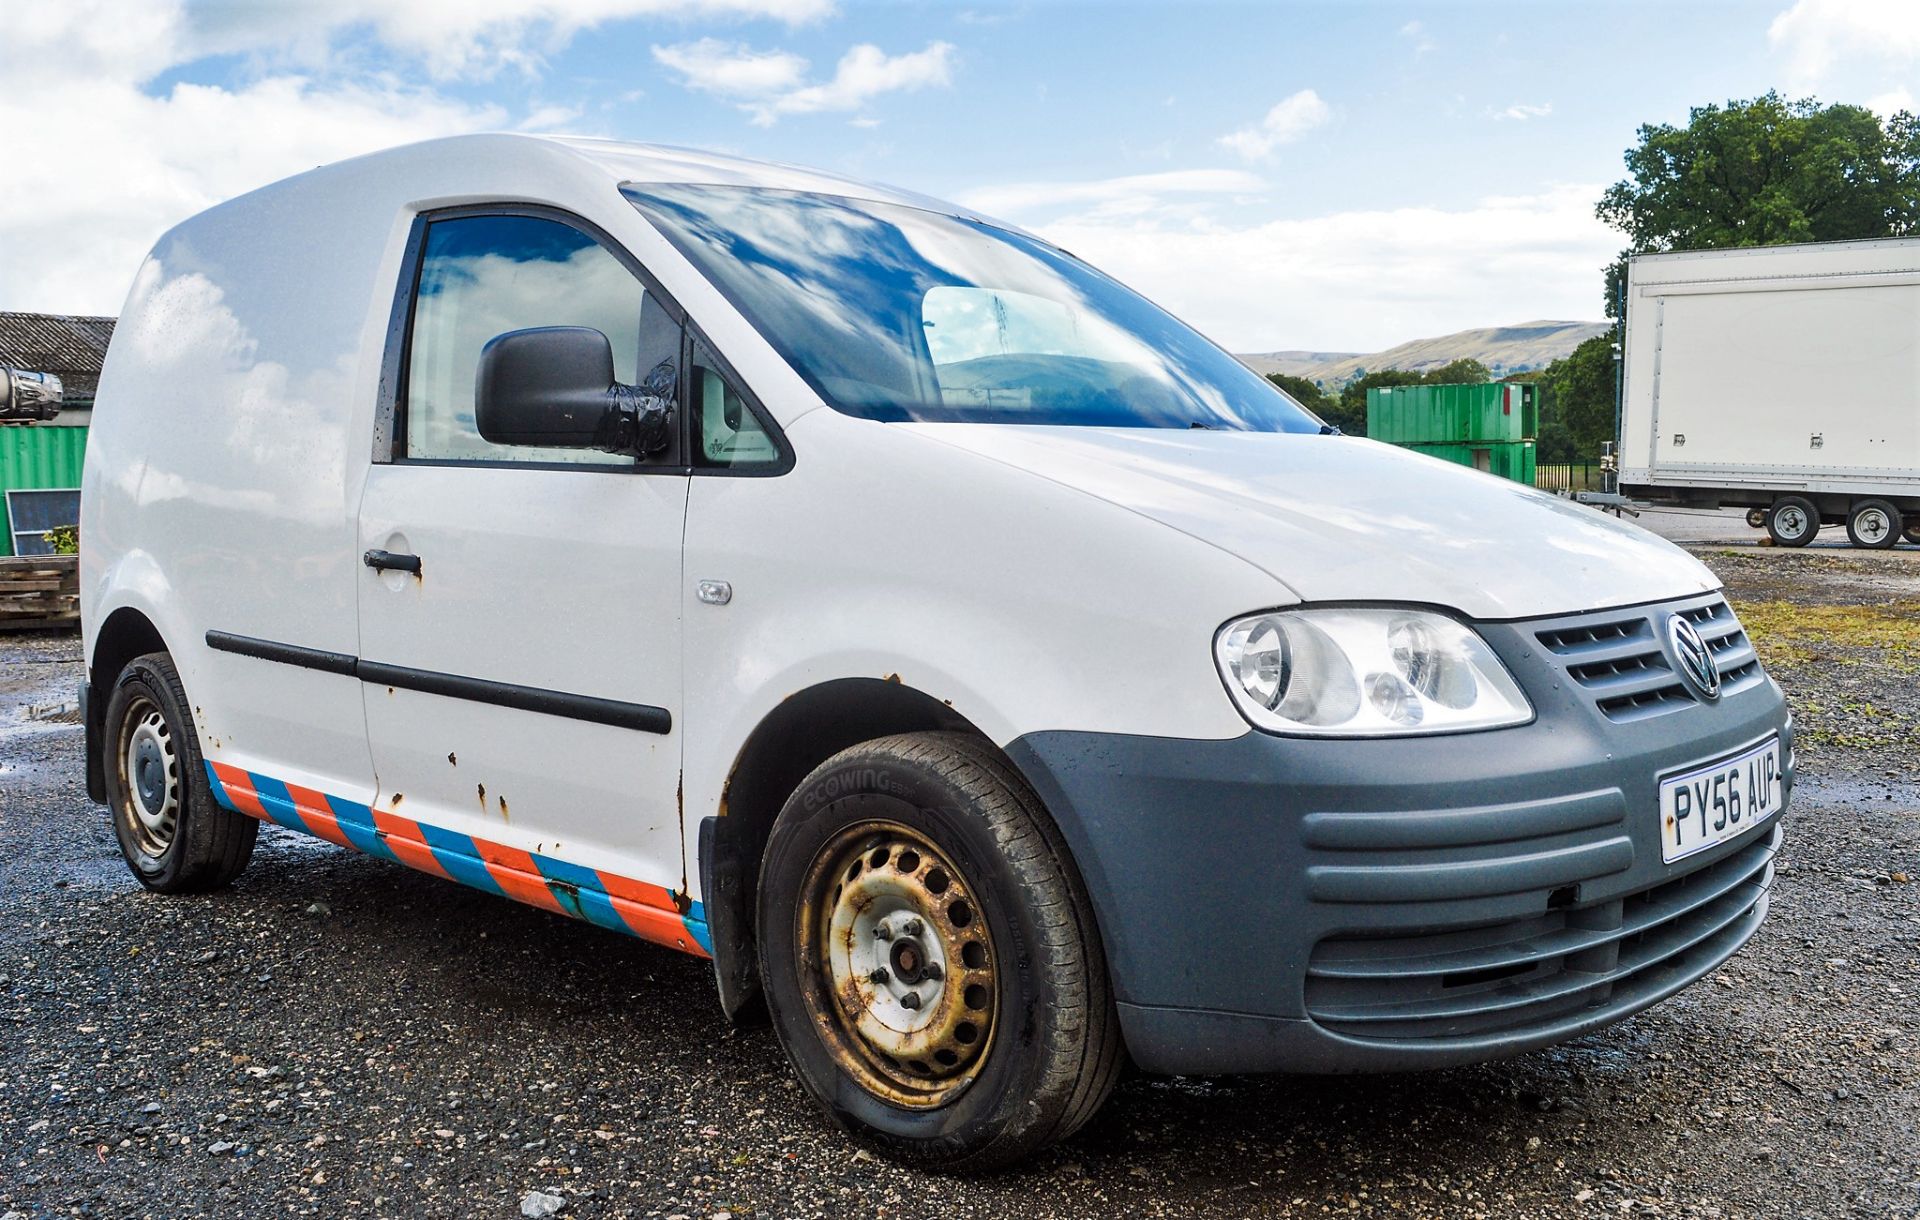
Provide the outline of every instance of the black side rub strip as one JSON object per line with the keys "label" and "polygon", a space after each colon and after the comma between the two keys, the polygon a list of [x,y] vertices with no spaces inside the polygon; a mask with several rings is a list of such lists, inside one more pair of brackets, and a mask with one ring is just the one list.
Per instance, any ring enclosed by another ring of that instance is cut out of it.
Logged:
{"label": "black side rub strip", "polygon": [[353,655],[325,651],[214,630],[206,632],[206,644],[215,650],[353,677],[359,662]]}
{"label": "black side rub strip", "polygon": [[318,650],[209,629],[205,638],[210,649],[353,677],[369,683],[659,734],[671,732],[671,713],[664,708],[369,661],[346,654]]}

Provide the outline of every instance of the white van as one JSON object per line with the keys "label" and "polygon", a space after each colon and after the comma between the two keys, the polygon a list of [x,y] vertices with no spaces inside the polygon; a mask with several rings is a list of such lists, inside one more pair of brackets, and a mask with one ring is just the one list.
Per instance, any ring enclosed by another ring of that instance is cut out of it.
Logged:
{"label": "white van", "polygon": [[726,1013],[768,1012],[801,1080],[838,1123],[909,1162],[976,1167],[1006,1162],[1073,1131],[1098,1109],[1126,1056],[1151,1073],[1392,1071],[1484,1060],[1567,1039],[1647,1007],[1719,965],[1761,922],[1794,761],[1786,707],[1707,568],[1650,534],[1503,480],[1336,432],[1178,321],[1046,241],[937,201],[805,170],[614,142],[485,135],[431,142],[322,168],[216,207],[165,235],[136,278],[99,385],[82,518],[89,792],[108,807],[134,875],[164,893],[217,888],[244,868],[262,819],[711,960]]}

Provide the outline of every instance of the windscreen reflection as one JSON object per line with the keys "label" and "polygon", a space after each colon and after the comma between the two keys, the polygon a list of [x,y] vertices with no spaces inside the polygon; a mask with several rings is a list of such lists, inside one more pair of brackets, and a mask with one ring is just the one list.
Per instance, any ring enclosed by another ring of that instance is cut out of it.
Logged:
{"label": "windscreen reflection", "polygon": [[760,188],[673,185],[627,188],[628,198],[716,285],[830,405],[848,414],[874,419],[1301,432],[1319,432],[1322,423],[1272,385],[1180,322],[1106,276],[1041,241],[969,220],[898,205]]}

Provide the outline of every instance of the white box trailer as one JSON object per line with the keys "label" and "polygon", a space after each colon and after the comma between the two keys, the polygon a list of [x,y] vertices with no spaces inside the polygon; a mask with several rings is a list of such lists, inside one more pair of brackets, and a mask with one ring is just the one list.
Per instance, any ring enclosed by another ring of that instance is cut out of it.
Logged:
{"label": "white box trailer", "polygon": [[1844,524],[1853,544],[1878,548],[1920,539],[1920,239],[1887,239],[1635,256],[1630,262],[1626,313],[1619,487],[1631,497],[1704,506],[1746,506],[1750,524],[1765,526],[1781,545],[1806,545],[1823,524]]}

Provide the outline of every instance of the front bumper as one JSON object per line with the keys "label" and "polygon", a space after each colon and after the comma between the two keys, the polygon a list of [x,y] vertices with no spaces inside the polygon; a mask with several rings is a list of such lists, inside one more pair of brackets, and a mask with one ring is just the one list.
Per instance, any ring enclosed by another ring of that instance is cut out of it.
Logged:
{"label": "front bumper", "polygon": [[[1373,741],[1289,738],[1254,732],[1230,741],[1194,741],[1072,732],[1032,733],[1009,750],[1061,826],[1095,904],[1130,1052],[1146,1070],[1172,1074],[1393,1071],[1487,1060],[1567,1039],[1650,1006],[1715,968],[1752,935],[1765,913],[1782,807],[1732,840],[1668,866],[1659,847],[1658,778],[1780,735],[1790,793],[1792,734],[1782,692],[1758,668],[1725,607],[1715,650],[1743,665],[1718,701],[1660,694],[1656,662],[1624,663],[1622,638],[1559,621],[1479,626],[1535,703],[1537,719],[1509,730]],[[1652,639],[1668,613],[1701,614],[1714,598],[1636,610]]]}

